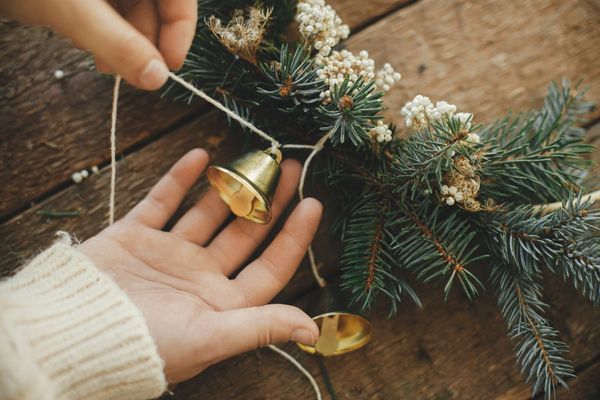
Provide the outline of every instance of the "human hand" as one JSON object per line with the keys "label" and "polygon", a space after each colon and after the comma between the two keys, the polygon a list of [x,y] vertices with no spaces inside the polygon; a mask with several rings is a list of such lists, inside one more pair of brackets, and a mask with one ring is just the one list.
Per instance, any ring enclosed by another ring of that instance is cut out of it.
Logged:
{"label": "human hand", "polygon": [[[181,158],[140,203],[122,219],[78,246],[99,268],[109,274],[141,310],[166,366],[165,373],[169,382],[178,382],[191,377],[218,361],[267,344],[291,340],[314,345],[319,334],[316,324],[300,309],[287,305],[266,305],[290,280],[308,248],[318,226],[322,209],[318,201],[310,198],[300,202],[287,220],[281,231],[258,258],[232,276],[264,239],[274,224],[259,225],[238,217],[219,232],[218,230],[229,214],[229,208],[212,188],[167,232],[161,230],[178,207],[181,201],[208,163],[208,154],[196,148]],[[277,219],[293,196],[299,180],[300,166],[297,161],[287,160],[282,163],[282,173],[273,204],[273,222]]]}
{"label": "human hand", "polygon": [[180,68],[191,45],[196,28],[197,14],[197,0],[4,0],[0,0],[0,14],[26,23],[46,25],[72,40],[78,48],[90,50],[94,55],[97,67],[102,72],[107,73],[114,72],[121,75],[129,83],[142,89],[153,90],[160,88],[168,79],[168,68],[175,70]]}

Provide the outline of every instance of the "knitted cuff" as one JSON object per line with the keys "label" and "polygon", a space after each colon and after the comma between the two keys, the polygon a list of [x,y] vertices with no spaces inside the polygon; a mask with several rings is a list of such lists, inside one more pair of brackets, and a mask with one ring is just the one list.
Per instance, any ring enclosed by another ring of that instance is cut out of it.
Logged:
{"label": "knitted cuff", "polygon": [[[49,386],[42,397],[61,399],[145,399],[159,396],[166,388],[162,362],[141,313],[113,281],[97,269],[84,255],[73,249],[68,241],[63,240],[38,256],[15,276],[0,284],[0,343],[0,357],[5,359],[0,364],[8,363],[13,366],[13,386],[21,380],[32,387],[13,387],[13,391],[38,392],[37,386]],[[10,384],[0,378],[0,387]],[[21,369],[29,376],[21,377]]]}

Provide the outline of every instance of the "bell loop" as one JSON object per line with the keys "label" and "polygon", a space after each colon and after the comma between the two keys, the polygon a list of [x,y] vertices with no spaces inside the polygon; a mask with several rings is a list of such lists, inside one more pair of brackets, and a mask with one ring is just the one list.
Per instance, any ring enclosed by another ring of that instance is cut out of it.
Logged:
{"label": "bell loop", "polygon": [[269,154],[279,165],[281,162],[283,157],[280,148],[276,147],[274,148],[270,148],[265,150],[265,153]]}

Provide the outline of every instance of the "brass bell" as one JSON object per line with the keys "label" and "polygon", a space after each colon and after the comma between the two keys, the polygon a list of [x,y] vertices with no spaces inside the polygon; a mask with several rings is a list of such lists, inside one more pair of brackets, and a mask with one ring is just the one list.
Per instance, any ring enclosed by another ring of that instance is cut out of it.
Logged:
{"label": "brass bell", "polygon": [[281,171],[280,164],[282,156],[278,149],[273,151],[269,149],[264,151],[254,151],[247,154],[225,166],[214,165],[209,167],[207,171],[207,177],[210,183],[217,191],[222,199],[227,203],[234,214],[260,224],[268,224],[271,219],[271,205]]}
{"label": "brass bell", "polygon": [[319,290],[318,295],[312,299],[308,308],[308,312],[319,327],[320,333],[319,339],[314,346],[297,343],[300,349],[310,354],[318,354],[325,357],[339,355],[351,352],[364,346],[371,340],[373,329],[372,324],[364,317],[347,305],[346,298],[337,285],[330,284]]}

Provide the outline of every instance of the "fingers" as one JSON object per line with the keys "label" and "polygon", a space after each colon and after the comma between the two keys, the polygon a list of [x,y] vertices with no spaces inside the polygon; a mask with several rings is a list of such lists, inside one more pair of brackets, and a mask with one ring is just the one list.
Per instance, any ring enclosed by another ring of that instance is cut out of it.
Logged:
{"label": "fingers", "polygon": [[60,33],[70,38],[80,47],[91,50],[105,68],[116,72],[131,84],[143,89],[152,90],[160,88],[166,81],[168,77],[168,71],[162,56],[150,40],[137,30],[129,23],[109,4],[102,0],[93,0],[83,1],[68,0],[52,2],[54,8],[46,23]]}
{"label": "fingers", "polygon": [[283,342],[291,340],[306,344],[313,345],[316,341],[319,334],[318,327],[312,319],[298,308],[286,305],[274,304],[260,307],[256,307],[219,312],[213,314],[213,320],[206,320],[198,321],[197,329],[205,332],[208,327],[211,332],[211,338],[206,345],[207,349],[198,349],[203,355],[208,354],[212,356],[210,362],[212,364],[241,353],[271,344]]}
{"label": "fingers", "polygon": [[208,164],[209,158],[208,154],[203,149],[194,149],[178,160],[168,173],[155,185],[144,199],[128,213],[127,218],[156,229],[160,229],[165,225],[176,210],[188,191],[197,180]]}
{"label": "fingers", "polygon": [[130,24],[146,37],[151,42],[156,45],[158,40],[159,22],[158,10],[154,0],[129,0],[127,1],[121,1],[122,7],[122,15],[128,20]]}
{"label": "fingers", "polygon": [[223,224],[230,213],[228,205],[223,201],[215,190],[211,187],[207,192],[176,224],[171,231],[183,239],[189,242],[204,246],[210,239],[218,228]]}
{"label": "fingers", "polygon": [[195,33],[197,20],[197,0],[158,0],[158,8],[161,24],[159,39],[159,48],[164,57],[169,68],[176,70],[180,68],[184,61],[193,39]]}
{"label": "fingers", "polygon": [[242,270],[233,282],[243,294],[246,301],[251,306],[264,304],[270,301],[290,280],[304,256],[317,230],[322,213],[321,203],[314,199],[309,198],[301,202],[287,220],[283,228],[259,258]]}
{"label": "fingers", "polygon": [[282,171],[279,183],[274,198],[272,208],[273,217],[271,222],[266,225],[257,224],[240,217],[236,219],[228,226],[216,237],[212,241],[207,248],[214,258],[221,261],[223,274],[229,275],[234,272],[253,252],[264,239],[289,202],[295,194],[298,184],[301,170],[300,164],[294,160],[288,159],[281,164]]}

